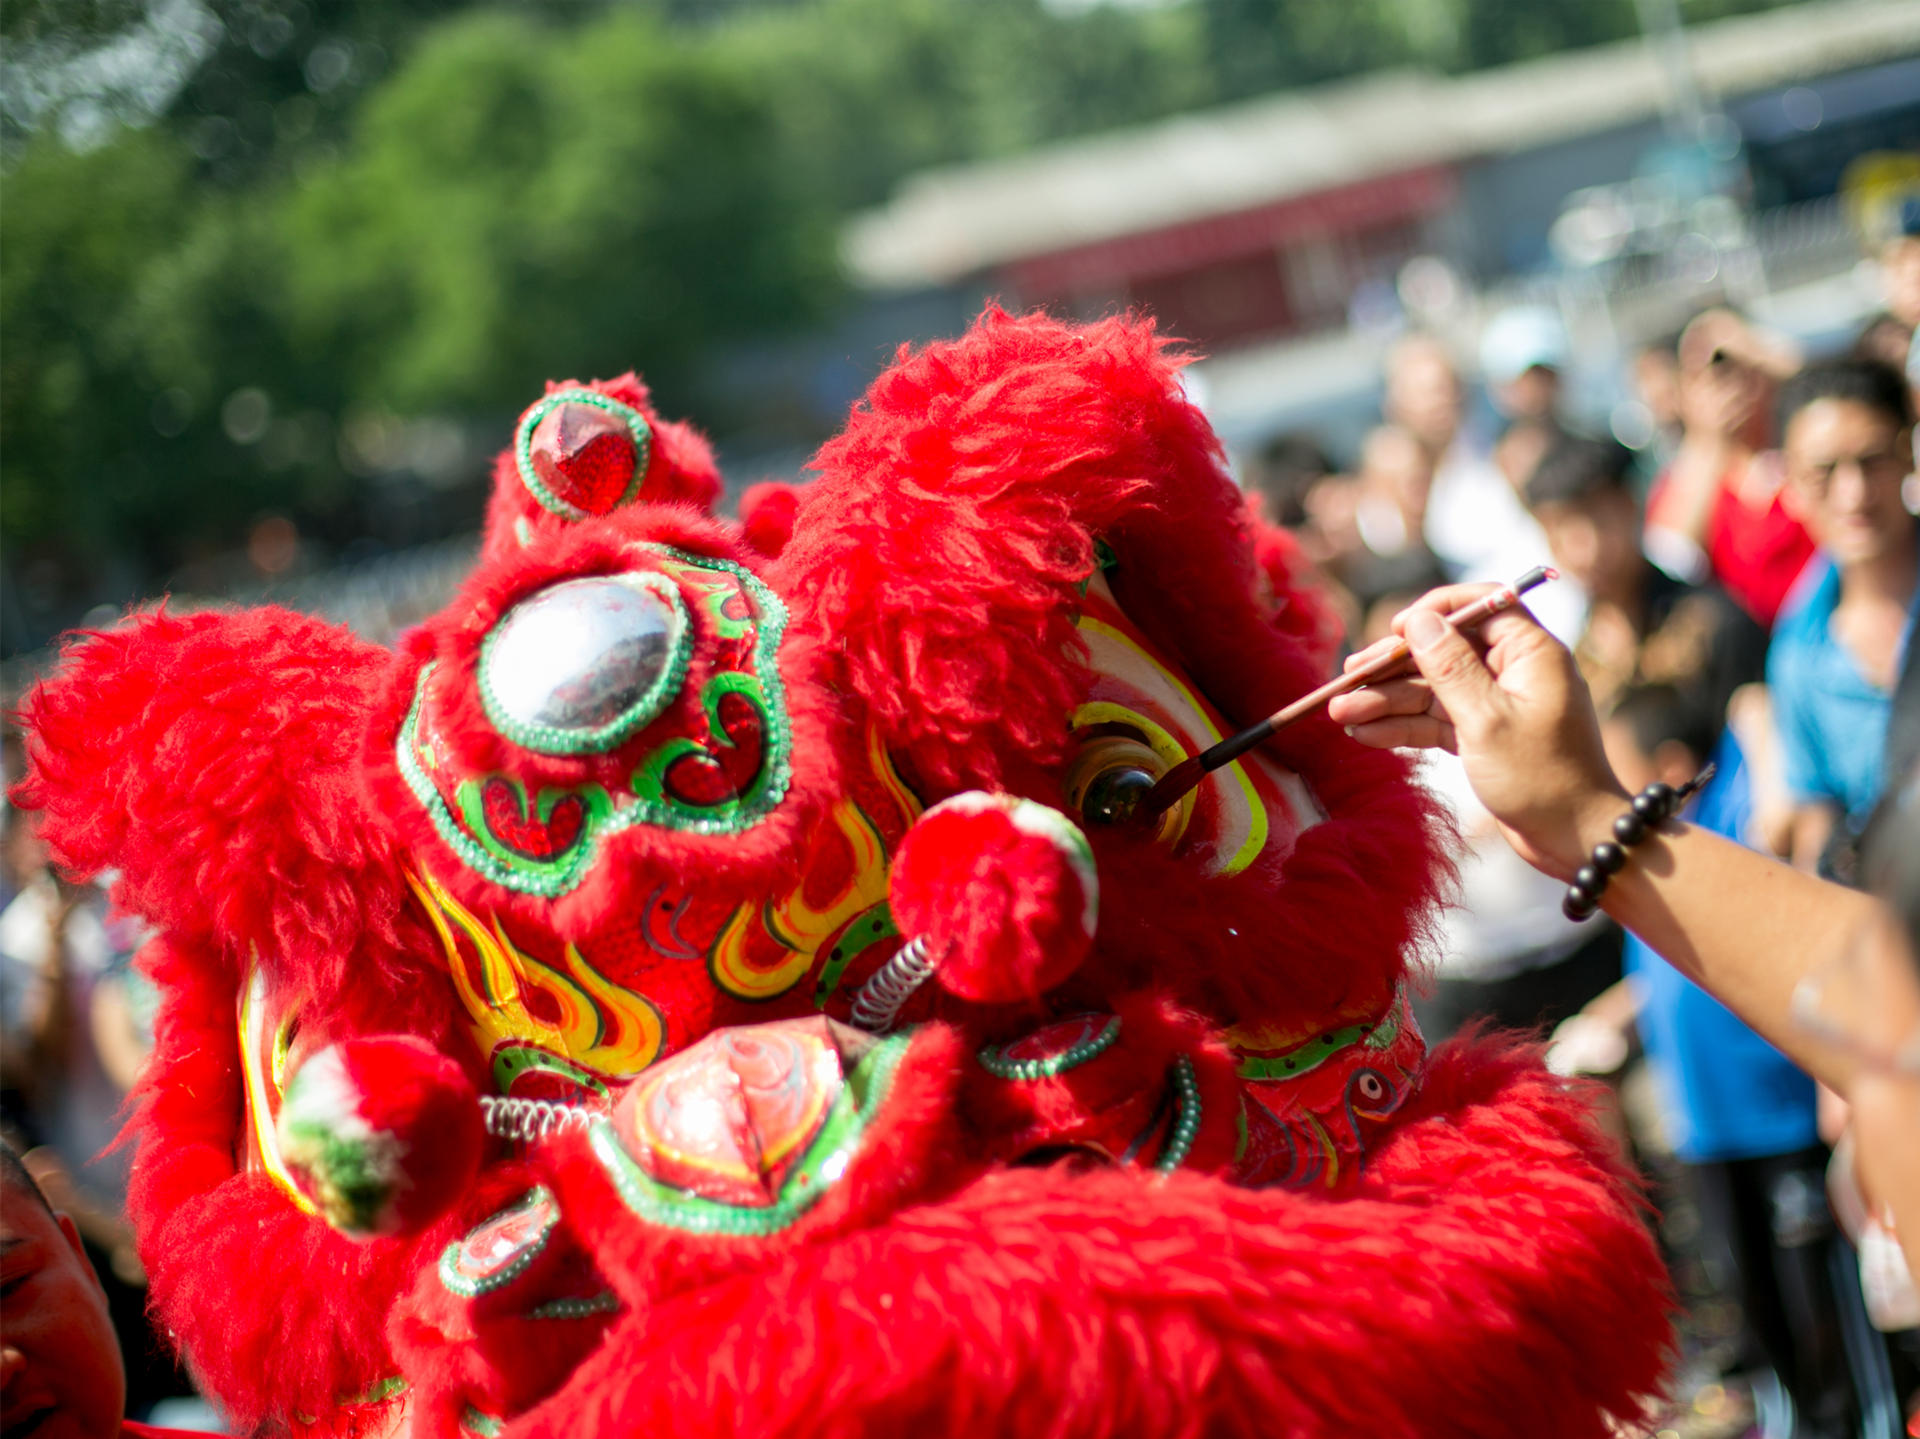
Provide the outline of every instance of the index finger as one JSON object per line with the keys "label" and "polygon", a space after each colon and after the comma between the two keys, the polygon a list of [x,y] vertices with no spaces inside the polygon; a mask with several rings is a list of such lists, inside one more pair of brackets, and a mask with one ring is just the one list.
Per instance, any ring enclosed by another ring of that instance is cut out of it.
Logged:
{"label": "index finger", "polygon": [[1395,633],[1404,635],[1404,624],[1407,617],[1417,610],[1431,610],[1444,616],[1457,611],[1499,589],[1500,584],[1488,582],[1448,584],[1431,590],[1394,615],[1391,626]]}

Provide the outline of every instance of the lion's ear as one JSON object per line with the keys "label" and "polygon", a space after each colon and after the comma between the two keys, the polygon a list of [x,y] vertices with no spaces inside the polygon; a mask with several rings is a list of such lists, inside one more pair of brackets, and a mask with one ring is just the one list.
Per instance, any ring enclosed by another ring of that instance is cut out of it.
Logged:
{"label": "lion's ear", "polygon": [[12,797],[25,808],[40,810],[42,830],[56,864],[77,877],[117,870],[116,900],[158,928],[234,963],[248,953],[331,955],[335,967],[393,937],[403,884],[388,828],[366,804],[360,762],[366,728],[394,656],[338,627],[280,609],[265,608],[235,613],[137,616],[110,630],[74,637],[56,673],[30,693],[22,709],[30,771]]}
{"label": "lion's ear", "polygon": [[1182,356],[1145,320],[1127,317],[1084,326],[989,309],[963,338],[906,355],[875,381],[842,435],[823,448],[779,567],[781,589],[804,599],[810,622],[844,659],[843,682],[869,705],[889,743],[921,774],[952,788],[1008,785],[1007,765],[1053,763],[1086,679],[1075,624],[1081,593],[1100,567],[1135,620],[1157,640],[1234,692],[1250,672],[1262,677],[1262,694],[1225,694],[1228,713],[1258,719],[1267,691],[1307,688],[1314,674],[1303,653],[1272,629],[1258,591],[1242,496],[1226,473],[1218,440],[1181,385]]}

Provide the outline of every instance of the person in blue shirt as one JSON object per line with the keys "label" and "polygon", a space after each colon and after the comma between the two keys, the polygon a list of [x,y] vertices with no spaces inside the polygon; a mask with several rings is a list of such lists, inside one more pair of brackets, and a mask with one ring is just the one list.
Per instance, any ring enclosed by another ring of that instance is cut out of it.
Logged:
{"label": "person in blue shirt", "polygon": [[1832,854],[1862,830],[1885,784],[1884,751],[1892,697],[1920,597],[1920,535],[1901,495],[1912,467],[1913,401],[1901,373],[1876,360],[1852,358],[1808,367],[1783,388],[1779,410],[1787,475],[1785,502],[1820,547],[1780,612],[1769,649],[1767,673],[1794,812],[1788,856],[1799,866],[1848,877],[1844,860],[1836,867]]}

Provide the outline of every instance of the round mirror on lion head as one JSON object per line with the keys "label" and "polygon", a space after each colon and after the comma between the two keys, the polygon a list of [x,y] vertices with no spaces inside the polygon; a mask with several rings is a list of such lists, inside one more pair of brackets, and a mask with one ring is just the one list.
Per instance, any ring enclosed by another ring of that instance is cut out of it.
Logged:
{"label": "round mirror on lion head", "polygon": [[537,592],[508,609],[485,640],[480,660],[480,690],[489,718],[505,735],[527,748],[552,755],[597,752],[612,748],[657,715],[675,693],[685,667],[691,631],[678,587],[659,574],[636,573],[565,580]]}

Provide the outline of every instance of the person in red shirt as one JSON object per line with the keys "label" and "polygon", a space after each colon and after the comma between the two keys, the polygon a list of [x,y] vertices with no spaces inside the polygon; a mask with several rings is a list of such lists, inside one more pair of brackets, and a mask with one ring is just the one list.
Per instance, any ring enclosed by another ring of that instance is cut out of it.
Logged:
{"label": "person in red shirt", "polygon": [[1798,369],[1799,357],[1784,345],[1756,331],[1731,312],[1717,309],[1697,317],[1682,333],[1678,347],[1683,438],[1673,460],[1648,497],[1646,551],[1669,569],[1697,582],[1710,575],[1760,623],[1768,628],[1813,551],[1813,542],[1782,502],[1783,469],[1772,446],[1771,400],[1775,385]]}
{"label": "person in red shirt", "polygon": [[12,1148],[0,1142],[0,1430],[10,1439],[186,1439],[185,1432],[159,1429],[124,1420],[125,1374],[103,1287],[86,1258],[79,1233],[71,1217],[53,1210]]}

